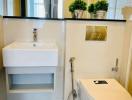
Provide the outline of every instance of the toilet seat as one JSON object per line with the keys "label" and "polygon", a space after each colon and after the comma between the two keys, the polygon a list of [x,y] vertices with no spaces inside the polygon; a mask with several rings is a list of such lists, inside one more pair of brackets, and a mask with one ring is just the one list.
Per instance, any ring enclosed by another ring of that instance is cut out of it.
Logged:
{"label": "toilet seat", "polygon": [[[80,100],[132,100],[132,98],[125,88],[124,88],[114,79],[80,79],[78,83],[79,87],[79,92]],[[95,82],[93,81],[97,80],[95,81],[100,80],[104,80],[109,84],[95,84]]]}

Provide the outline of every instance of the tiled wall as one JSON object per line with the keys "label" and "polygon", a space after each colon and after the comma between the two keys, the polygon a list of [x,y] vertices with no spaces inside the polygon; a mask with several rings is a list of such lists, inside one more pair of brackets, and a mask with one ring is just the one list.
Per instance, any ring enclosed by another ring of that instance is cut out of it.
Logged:
{"label": "tiled wall", "polygon": [[[93,78],[102,77],[109,78],[107,77],[116,78],[120,80],[122,76],[120,75],[122,74],[121,69],[126,69],[125,63],[123,66],[123,56],[124,43],[126,32],[125,30],[126,26],[125,22],[121,22],[93,21],[58,21],[48,20],[18,19],[9,19],[5,18],[4,21],[4,45],[10,44],[11,42],[16,41],[31,41],[33,40],[33,36],[32,29],[34,28],[38,28],[38,35],[39,41],[56,41],[59,47],[59,60],[58,75],[57,74],[58,81],[56,98],[53,98],[53,100],[63,100],[63,91],[65,91],[65,100],[66,100],[68,95],[71,90],[71,82],[69,58],[73,56],[77,57],[76,58],[75,63],[75,73],[76,79],[81,78]],[[86,27],[86,25],[100,25],[107,26],[108,28],[107,37],[107,41],[85,41]],[[118,56],[119,60],[119,72],[115,73],[116,72],[111,72],[111,68],[116,66],[115,65],[115,60]],[[64,68],[65,70],[65,85],[63,88],[64,76]],[[13,100],[15,96],[16,98],[20,95],[12,95],[12,98],[9,100]],[[25,94],[25,97],[29,98],[32,95]],[[65,41],[66,43],[66,55],[64,54],[65,52]],[[64,58],[65,60],[65,69],[64,66]]]}
{"label": "tiled wall", "polygon": [[[75,57],[74,66],[74,73],[75,77],[73,77],[77,80],[81,78],[115,78],[120,81],[120,77],[122,73],[121,71],[122,67],[125,67],[126,70],[126,66],[123,66],[122,65],[123,56],[124,42],[126,32],[125,31],[126,24],[123,22],[108,22],[100,21],[102,22],[96,21],[79,21],[81,22],[75,21],[67,21],[66,26],[66,49],[65,76],[65,100],[66,100],[71,90],[71,78],[70,65],[69,61],[70,57]],[[106,41],[87,41],[85,40],[86,32],[86,27],[87,25],[92,26],[107,26],[107,37]],[[118,63],[119,71],[117,72],[112,72],[112,67],[115,67],[116,59],[117,57],[119,60],[119,65]],[[66,87],[69,86],[69,88]]]}

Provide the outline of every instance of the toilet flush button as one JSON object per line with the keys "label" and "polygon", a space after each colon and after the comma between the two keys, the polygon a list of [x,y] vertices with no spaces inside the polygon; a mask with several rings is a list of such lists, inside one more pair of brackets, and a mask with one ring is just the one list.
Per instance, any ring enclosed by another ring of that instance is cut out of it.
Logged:
{"label": "toilet flush button", "polygon": [[104,80],[95,80],[94,83],[97,84],[109,84]]}
{"label": "toilet flush button", "polygon": [[97,84],[98,84],[98,80],[95,80],[94,83]]}

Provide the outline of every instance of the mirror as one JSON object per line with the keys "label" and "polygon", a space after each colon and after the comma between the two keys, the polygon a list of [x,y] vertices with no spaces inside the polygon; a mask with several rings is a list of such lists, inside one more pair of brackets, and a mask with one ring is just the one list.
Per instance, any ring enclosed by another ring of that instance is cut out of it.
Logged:
{"label": "mirror", "polygon": [[50,18],[62,18],[62,9],[63,1],[61,0],[0,0],[0,15],[9,16],[15,16],[30,17],[35,17]]}
{"label": "mirror", "polygon": [[[30,17],[34,17],[51,18],[72,18],[71,13],[70,11],[69,13],[69,7],[72,2],[76,0],[0,0],[0,15],[9,16],[15,16]],[[132,6],[132,1],[130,0],[105,0],[107,1],[109,6],[108,5],[108,10],[106,15],[106,19],[118,19],[123,20],[122,8],[124,8],[126,6]],[[87,3],[87,7],[91,4],[99,1],[101,0],[82,0]],[[89,13],[87,9],[86,11],[84,11],[82,18],[91,18]]]}

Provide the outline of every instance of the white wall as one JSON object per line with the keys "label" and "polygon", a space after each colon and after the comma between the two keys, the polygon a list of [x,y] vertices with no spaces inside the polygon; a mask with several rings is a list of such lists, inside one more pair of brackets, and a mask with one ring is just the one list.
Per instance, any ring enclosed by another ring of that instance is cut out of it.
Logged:
{"label": "white wall", "polygon": [[4,73],[5,75],[4,70],[2,64],[2,54],[3,40],[3,19],[4,18],[0,17],[0,100],[6,100],[6,91],[5,82],[5,78]]}
{"label": "white wall", "polygon": [[[124,49],[125,45],[129,43],[129,41],[125,42],[126,38],[126,29],[125,31],[126,26],[125,22],[118,22],[96,21],[65,21],[67,22],[61,21],[42,20],[16,19],[4,19],[4,45],[10,44],[12,42],[17,40],[18,41],[32,41],[33,34],[32,33],[32,29],[34,28],[38,28],[38,35],[39,41],[43,41],[47,40],[56,41],[59,47],[60,51],[60,55],[59,60],[60,60],[58,70],[57,68],[58,73],[57,88],[57,93],[55,98],[51,99],[52,100],[63,100],[63,84],[64,80],[63,76],[64,68],[64,59],[65,57],[65,87],[64,85],[65,93],[65,100],[71,90],[71,84],[70,67],[69,60],[72,56],[76,57],[75,64],[74,63],[75,71],[75,77],[76,79],[81,78],[115,78],[120,81],[123,82],[125,80],[121,81],[123,76],[124,78],[125,72],[122,76],[123,69],[126,69],[126,65],[124,60],[126,60],[123,53],[127,52],[128,51]],[[101,25],[106,26],[108,27],[107,40],[108,41],[85,41],[86,29],[86,25]],[[31,94],[24,94],[20,95],[10,94],[11,97],[10,100],[16,100],[13,98],[24,97],[25,97],[24,100],[29,100],[32,95],[34,99],[39,97],[43,95],[44,98],[50,100],[50,98],[48,94],[44,95],[45,94],[36,94],[36,96]],[[115,66],[115,62],[116,58],[119,58],[119,70],[117,73],[111,71],[111,68]],[[66,42],[66,52],[65,56],[64,58],[65,49],[65,40]],[[19,98],[19,100],[22,100],[22,98]],[[65,30],[66,32],[66,38],[65,35]],[[128,33],[127,38],[129,35]]]}
{"label": "white wall", "polygon": [[6,84],[5,79],[5,73],[3,69],[1,69],[0,72],[0,100],[6,100],[6,89],[5,82]]}
{"label": "white wall", "polygon": [[2,69],[3,68],[2,63],[2,53],[3,41],[3,19],[0,15],[0,69]]}
{"label": "white wall", "polygon": [[131,71],[132,63],[132,30],[131,25],[132,27],[132,22],[131,18],[127,20],[126,34],[125,39],[124,45],[123,56],[123,60],[124,58],[123,62],[123,66],[127,66],[127,68],[123,67],[125,68],[122,68],[122,72],[124,72],[120,75],[122,76],[122,81],[125,81],[125,83],[124,83],[126,88],[128,89],[130,93],[132,93],[131,90],[132,92],[131,86],[132,88],[131,84],[132,86],[131,82],[132,82],[131,76],[132,72],[131,74],[132,70]]}
{"label": "white wall", "polygon": [[[65,25],[63,21],[59,21],[43,20],[19,19],[4,19],[4,45],[6,45],[12,43],[14,41],[33,41],[33,36],[32,29],[34,28],[38,28],[38,40],[41,41],[53,41],[57,42],[59,49],[59,66],[57,68],[57,85],[56,89],[57,93],[56,92],[55,97],[50,97],[49,94],[24,94],[20,95],[16,94],[8,94],[10,95],[9,100],[16,100],[16,98],[19,98],[19,100],[23,100],[24,97],[24,100],[36,100],[36,98],[40,97],[39,100],[46,100],[48,97],[48,100],[62,100],[63,98],[63,84],[64,78],[63,80],[64,68],[64,49],[65,45],[64,43],[65,41],[64,26]],[[22,97],[22,98],[19,97],[23,96]],[[49,99],[52,98],[54,99]]]}
{"label": "white wall", "polygon": [[124,40],[123,46],[124,45],[123,51],[123,55],[122,66],[123,66],[121,70],[121,72],[122,72],[120,76],[121,76],[120,80],[123,85],[127,88],[128,80],[129,73],[129,69],[131,64],[130,65],[131,61],[131,50],[132,44],[131,46],[132,40],[132,30],[131,32],[132,21],[127,21],[126,26]]}
{"label": "white wall", "polygon": [[[116,22],[94,21],[95,22],[89,21],[67,21],[66,26],[66,54],[65,73],[65,100],[67,100],[67,97],[69,93],[71,90],[71,85],[70,66],[69,61],[70,57],[74,57],[76,58],[74,63],[75,75],[75,79],[84,78],[115,78],[120,81],[121,68],[124,66],[122,66],[123,50],[123,46],[125,34],[125,22]],[[105,41],[85,41],[86,29],[86,25],[96,25],[107,26],[107,40]],[[115,67],[115,61],[117,57],[119,60],[119,71],[117,72],[113,72],[111,71],[112,67]]]}

